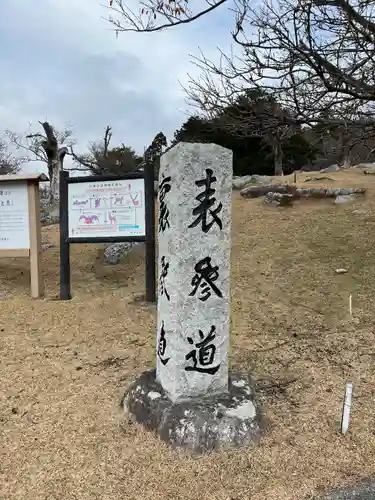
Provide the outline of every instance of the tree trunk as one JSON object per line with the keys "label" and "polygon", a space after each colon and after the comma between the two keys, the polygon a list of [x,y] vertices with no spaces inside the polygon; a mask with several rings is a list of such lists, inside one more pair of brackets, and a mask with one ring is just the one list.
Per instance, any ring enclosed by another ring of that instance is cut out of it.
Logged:
{"label": "tree trunk", "polygon": [[342,150],[343,152],[340,160],[340,165],[344,168],[349,168],[351,165],[351,149],[350,145],[346,144],[342,146]]}
{"label": "tree trunk", "polygon": [[351,165],[350,154],[348,154],[344,156],[342,164],[343,168],[349,168]]}
{"label": "tree trunk", "polygon": [[61,147],[57,152],[57,158],[54,158],[49,161],[48,168],[50,180],[50,203],[53,204],[59,201],[59,181],[60,173],[63,169],[64,158],[68,151],[66,147]]}
{"label": "tree trunk", "polygon": [[279,141],[275,141],[272,148],[273,149],[274,167],[274,175],[277,176],[283,176],[283,153],[281,145]]}
{"label": "tree trunk", "polygon": [[49,203],[52,204],[59,201],[59,178],[60,172],[63,168],[64,157],[68,151],[66,147],[59,148],[57,139],[52,126],[48,122],[44,122],[42,125],[46,135],[46,139],[41,144],[46,153],[48,163],[47,163],[50,185]]}
{"label": "tree trunk", "polygon": [[347,168],[351,166],[351,151],[354,144],[352,144],[352,138],[345,130],[340,133],[338,140],[339,161],[338,162],[341,167]]}

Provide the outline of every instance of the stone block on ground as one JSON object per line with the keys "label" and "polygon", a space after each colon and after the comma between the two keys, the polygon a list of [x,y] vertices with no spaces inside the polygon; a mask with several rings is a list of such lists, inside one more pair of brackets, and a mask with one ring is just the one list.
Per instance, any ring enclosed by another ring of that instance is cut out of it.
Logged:
{"label": "stone block on ground", "polygon": [[252,175],[246,175],[248,176],[234,177],[233,176],[232,185],[233,189],[237,190],[242,189],[249,183],[252,182]]}
{"label": "stone block on ground", "polygon": [[325,173],[336,172],[341,170],[340,166],[336,164],[334,164],[320,170],[321,173]]}
{"label": "stone block on ground", "polygon": [[362,209],[356,209],[351,212],[355,215],[367,215],[369,213],[368,210]]}
{"label": "stone block on ground", "polygon": [[270,192],[265,195],[264,202],[267,204],[269,204],[277,206],[291,206],[293,203],[293,199],[295,199],[294,195],[292,194]]}
{"label": "stone block on ground", "polygon": [[42,243],[41,248],[42,251],[45,251],[51,248],[53,248],[56,246],[51,243]]}
{"label": "stone block on ground", "polygon": [[367,190],[364,188],[349,188],[317,187],[312,187],[310,188],[297,188],[295,192],[297,197],[316,198],[335,198],[338,196],[357,195],[364,194]]}
{"label": "stone block on ground", "polygon": [[239,374],[229,374],[228,391],[222,394],[197,398],[193,398],[176,404],[171,401],[161,385],[157,380],[155,369],[142,374],[129,388],[123,400],[124,409],[134,421],[144,425],[147,429],[156,433],[160,439],[175,447],[181,447],[196,453],[202,453],[229,448],[247,446],[258,439],[265,427],[264,421],[254,397],[253,385],[248,378]]}
{"label": "stone block on ground", "polygon": [[349,485],[343,488],[336,489],[326,493],[322,496],[316,497],[312,500],[375,500],[375,480],[370,480],[368,479],[363,481],[363,480],[354,485]]}
{"label": "stone block on ground", "polygon": [[375,163],[360,163],[356,165],[352,168],[368,169],[370,170],[374,169],[375,171]]}
{"label": "stone block on ground", "polygon": [[270,176],[266,176],[255,174],[251,175],[249,175],[237,177],[233,177],[232,185],[235,190],[243,189],[246,185],[250,183],[255,184],[268,184],[272,181],[272,177]]}
{"label": "stone block on ground", "polygon": [[122,257],[126,255],[132,251],[135,246],[140,244],[136,242],[124,242],[122,243],[117,243],[111,244],[106,247],[104,251],[104,264],[108,264],[113,265],[118,264]]}
{"label": "stone block on ground", "polygon": [[[352,197],[366,193],[366,188],[342,188],[320,187],[303,188],[288,184],[284,184],[282,185],[250,186],[245,188],[241,191],[241,196],[249,199],[263,196],[267,197],[266,203],[270,203],[276,201],[276,199],[283,199],[286,204],[288,200],[303,198],[315,198],[319,199],[324,198],[335,198],[339,196],[352,196]],[[284,195],[288,194],[293,196],[282,196],[278,197],[277,194]]]}
{"label": "stone block on ground", "polygon": [[355,200],[356,198],[355,194],[349,194],[345,195],[337,195],[333,202],[336,204],[344,204]]}
{"label": "stone block on ground", "polygon": [[277,184],[272,185],[271,183],[267,185],[251,186],[245,188],[241,190],[241,196],[245,198],[255,198],[263,196],[270,192],[279,193],[286,193],[291,192],[294,188],[293,186],[284,184],[279,185]]}
{"label": "stone block on ground", "polygon": [[271,181],[272,183],[273,176],[269,176],[256,174],[254,174],[250,177],[252,177],[252,181],[257,183],[260,184],[269,184]]}
{"label": "stone block on ground", "polygon": [[47,215],[41,215],[41,225],[43,226],[47,226],[57,224],[59,224],[60,219],[58,218],[60,217],[54,217]]}

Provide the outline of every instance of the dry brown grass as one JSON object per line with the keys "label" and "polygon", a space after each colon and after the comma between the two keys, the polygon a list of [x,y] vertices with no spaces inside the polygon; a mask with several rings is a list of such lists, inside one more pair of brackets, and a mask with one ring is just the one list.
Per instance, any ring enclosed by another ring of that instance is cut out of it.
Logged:
{"label": "dry brown grass", "polygon": [[[89,500],[157,499],[222,500],[300,500],[333,486],[342,485],[375,474],[375,449],[373,396],[375,381],[373,364],[375,335],[373,285],[375,278],[375,181],[357,171],[331,174],[335,186],[368,186],[368,194],[353,204],[334,206],[332,202],[304,201],[291,208],[279,209],[264,206],[262,200],[244,200],[236,193],[233,199],[232,307],[232,337],[231,362],[235,369],[249,370],[260,386],[259,396],[272,427],[258,446],[199,457],[171,449],[138,426],[126,421],[118,403],[127,385],[140,373],[154,364],[155,328],[155,309],[132,300],[144,292],[143,255],[139,252],[121,266],[103,267],[98,258],[98,246],[72,246],[73,299],[70,303],[51,300],[58,294],[58,249],[49,249],[43,255],[47,294],[46,300],[31,301],[28,297],[28,273],[25,261],[0,261],[1,289],[10,299],[1,303],[0,430],[0,498],[8,500]],[[355,395],[349,436],[344,437],[338,433],[344,384],[349,377],[354,383]],[[44,239],[58,244],[56,228],[44,228]],[[348,296],[352,291],[354,319],[348,317]],[[353,215],[353,208],[367,208],[368,215]],[[340,266],[349,270],[347,274],[337,275],[334,270]],[[278,382],[296,380],[279,388]]]}

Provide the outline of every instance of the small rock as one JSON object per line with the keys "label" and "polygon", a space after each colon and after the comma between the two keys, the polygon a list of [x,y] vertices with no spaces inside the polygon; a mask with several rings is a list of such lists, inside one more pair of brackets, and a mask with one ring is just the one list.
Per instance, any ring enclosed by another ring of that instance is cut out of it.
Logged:
{"label": "small rock", "polygon": [[261,184],[268,184],[272,181],[273,177],[272,176],[268,176],[255,174],[250,177],[253,179],[250,179],[254,182]]}
{"label": "small rock", "polygon": [[56,216],[56,217],[48,215],[43,215],[40,220],[41,220],[42,227],[43,226],[47,226],[60,223],[59,222],[59,217]]}
{"label": "small rock", "polygon": [[356,209],[358,210],[353,210],[353,212],[352,213],[356,215],[364,215],[368,213],[368,211],[361,209]]}
{"label": "small rock", "polygon": [[286,194],[274,192],[270,192],[265,195],[264,202],[268,204],[272,204],[276,206],[288,206],[292,205],[293,201],[293,197],[294,198],[292,194]]}
{"label": "small rock", "polygon": [[346,269],[342,268],[339,268],[334,271],[338,274],[344,274],[348,272]]}
{"label": "small rock", "polygon": [[326,168],[320,170],[321,173],[325,173],[336,172],[341,170],[339,166],[336,164],[329,166]]}
{"label": "small rock", "polygon": [[41,250],[44,251],[50,248],[54,248],[56,246],[50,243],[45,243],[41,245]]}
{"label": "small rock", "polygon": [[283,185],[269,184],[268,185],[250,186],[242,189],[240,193],[242,197],[247,198],[255,198],[267,195],[267,193],[286,193],[290,192],[293,188],[292,186],[281,184]]}
{"label": "small rock", "polygon": [[371,169],[375,169],[375,163],[361,163],[356,165],[352,168],[360,168]]}
{"label": "small rock", "polygon": [[114,265],[120,261],[121,257],[130,252],[138,243],[125,242],[123,243],[115,243],[108,246],[106,248],[104,251],[104,263]]}
{"label": "small rock", "polygon": [[252,181],[252,176],[250,175],[246,176],[238,177],[233,178],[232,183],[232,188],[235,189],[243,189],[246,185],[247,184]]}
{"label": "small rock", "polygon": [[272,177],[271,176],[267,176],[255,174],[237,177],[239,176],[234,176],[232,181],[232,185],[233,189],[243,189],[246,185],[250,183],[263,185],[264,184],[268,184],[272,181]]}
{"label": "small rock", "polygon": [[348,194],[346,195],[339,195],[335,198],[333,202],[336,204],[342,204],[352,201],[356,198],[354,194]]}

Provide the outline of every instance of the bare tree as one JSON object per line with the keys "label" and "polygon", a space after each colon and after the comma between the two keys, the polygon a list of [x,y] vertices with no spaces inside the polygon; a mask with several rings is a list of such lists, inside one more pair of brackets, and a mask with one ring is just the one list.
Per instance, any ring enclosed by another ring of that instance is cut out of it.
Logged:
{"label": "bare tree", "polygon": [[50,184],[50,197],[49,201],[51,204],[59,200],[59,173],[63,168],[64,159],[68,151],[68,147],[73,145],[72,131],[68,128],[60,132],[55,130],[53,126],[47,121],[43,122],[39,122],[43,129],[44,133],[35,133],[23,135],[12,132],[7,129],[6,134],[9,139],[18,150],[26,151],[28,154],[25,161],[41,161],[47,165]]}
{"label": "bare tree", "polygon": [[331,124],[343,125],[360,121],[367,126],[373,123],[375,107],[375,53],[373,49],[375,41],[375,9],[373,0],[296,0],[266,0],[252,8],[249,0],[239,0],[236,5],[236,27],[232,34],[239,50],[237,54],[221,54],[220,62],[211,62],[202,55],[194,61],[203,70],[199,82],[191,79],[188,94],[191,101],[207,112],[211,112],[219,107],[230,103],[247,87],[259,88],[271,92],[283,108],[291,110],[290,119],[299,123],[327,123],[327,113]]}
{"label": "bare tree", "polygon": [[70,152],[77,167],[69,170],[82,171],[89,171],[96,175],[102,175],[107,173],[120,174],[127,172],[135,171],[137,167],[143,158],[137,156],[134,150],[124,144],[116,148],[111,148],[110,144],[112,137],[111,127],[107,126],[102,140],[98,142],[89,142],[88,153],[84,154],[78,154],[74,153],[73,148],[70,148]]}
{"label": "bare tree", "polygon": [[9,147],[7,143],[4,139],[0,139],[0,175],[15,174],[19,172],[21,164],[27,160],[23,157],[16,157],[9,151]]}
{"label": "bare tree", "polygon": [[[200,79],[192,79],[187,89],[188,101],[198,107],[206,116],[211,117],[227,107],[234,104],[245,88],[260,88],[272,94],[283,109],[289,109],[288,116],[280,116],[282,127],[286,124],[320,124],[336,127],[344,137],[352,124],[367,137],[374,134],[375,106],[375,3],[371,0],[265,0],[258,2],[247,0],[236,0],[229,2],[208,1],[203,9],[188,8],[186,1],[168,1],[148,0],[141,2],[139,14],[131,11],[122,0],[111,1],[113,16],[109,19],[116,31],[156,31],[191,22],[223,5],[232,6],[234,26],[232,34],[236,50],[228,54],[221,53],[219,62],[211,61],[202,55],[193,61],[202,71]],[[248,127],[245,116],[243,126]],[[349,158],[345,152],[344,163]],[[352,146],[346,144],[344,150]]]}

